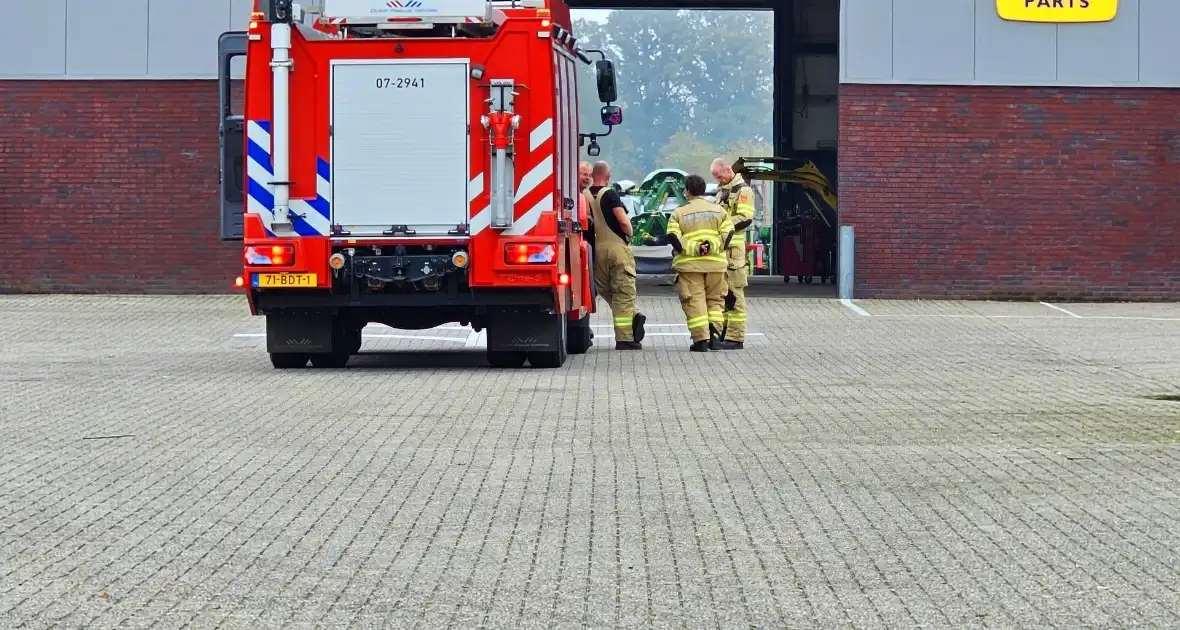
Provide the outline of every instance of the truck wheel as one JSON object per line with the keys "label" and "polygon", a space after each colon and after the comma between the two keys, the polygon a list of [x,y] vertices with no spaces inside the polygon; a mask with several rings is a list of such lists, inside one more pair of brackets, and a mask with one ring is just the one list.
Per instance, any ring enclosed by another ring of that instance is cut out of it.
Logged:
{"label": "truck wheel", "polygon": [[558,350],[543,352],[529,352],[527,356],[530,364],[533,368],[552,369],[562,367],[568,355],[567,350],[569,340],[567,320],[565,314],[558,314],[558,338],[555,344]]}
{"label": "truck wheel", "polygon": [[345,345],[350,355],[358,354],[361,348],[363,340],[362,331],[362,327],[354,327],[346,329],[345,340]]}
{"label": "truck wheel", "polygon": [[298,369],[306,366],[310,357],[308,354],[292,353],[269,353],[270,360],[274,368],[279,369]]}
{"label": "truck wheel", "polygon": [[348,348],[342,350],[326,353],[319,353],[310,355],[310,360],[313,367],[318,368],[342,368],[346,366],[351,357],[351,353],[347,352]]}
{"label": "truck wheel", "polygon": [[590,323],[591,319],[588,315],[578,320],[575,324],[569,325],[566,349],[567,347],[567,354],[585,354],[592,345],[592,329]]}
{"label": "truck wheel", "polygon": [[526,360],[527,356],[524,352],[508,351],[497,351],[487,350],[487,360],[493,367],[504,368],[519,368],[523,366]]}

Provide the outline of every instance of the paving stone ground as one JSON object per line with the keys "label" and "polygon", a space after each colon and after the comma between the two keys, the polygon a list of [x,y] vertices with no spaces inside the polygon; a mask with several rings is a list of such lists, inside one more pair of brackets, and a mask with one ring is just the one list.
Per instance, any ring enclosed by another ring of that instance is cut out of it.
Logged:
{"label": "paving stone ground", "polygon": [[1180,305],[1057,305],[857,301],[860,312],[827,298],[751,299],[751,340],[743,353],[689,354],[675,298],[646,294],[639,303],[655,326],[642,353],[614,353],[604,325],[594,348],[558,370],[496,370],[485,366],[479,338],[463,330],[401,331],[372,327],[363,354],[344,370],[273,371],[263,350],[262,325],[237,297],[1,297],[0,316],[0,627],[161,627],[292,628],[307,627],[1100,628],[1180,627],[1180,403],[1151,398],[1180,394]]}

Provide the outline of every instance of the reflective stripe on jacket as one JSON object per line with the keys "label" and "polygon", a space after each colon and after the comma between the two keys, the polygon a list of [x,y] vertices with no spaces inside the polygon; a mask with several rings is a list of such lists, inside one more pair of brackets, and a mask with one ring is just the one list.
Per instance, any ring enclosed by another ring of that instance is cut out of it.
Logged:
{"label": "reflective stripe on jacket", "polygon": [[[727,260],[724,248],[725,241],[734,230],[733,224],[724,208],[701,198],[693,198],[687,204],[676,209],[669,217],[667,227],[667,234],[676,236],[683,248],[673,257],[673,270],[686,272],[724,272],[727,268]],[[700,253],[703,245],[707,245],[707,253]]]}
{"label": "reflective stripe on jacket", "polygon": [[[754,200],[754,190],[744,180],[741,175],[735,175],[733,179],[722,187],[722,202],[734,224],[753,220],[755,215]],[[731,241],[730,248],[731,255],[745,259],[745,229],[737,230]]]}

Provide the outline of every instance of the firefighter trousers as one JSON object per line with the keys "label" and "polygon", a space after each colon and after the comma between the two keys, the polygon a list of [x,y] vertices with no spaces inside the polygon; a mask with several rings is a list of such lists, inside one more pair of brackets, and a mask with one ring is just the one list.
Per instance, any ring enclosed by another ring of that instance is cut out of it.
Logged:
{"label": "firefighter trousers", "polygon": [[726,286],[725,272],[679,272],[676,281],[679,297],[693,343],[710,339],[709,328],[711,324],[720,333],[724,320],[724,306]]}
{"label": "firefighter trousers", "polygon": [[726,274],[727,294],[725,300],[726,309],[724,319],[725,340],[737,342],[743,342],[746,331],[746,309],[745,288],[748,284],[747,268],[744,264],[739,267],[729,269]]}
{"label": "firefighter trousers", "polygon": [[595,277],[596,291],[607,303],[612,311],[615,337],[616,341],[634,341],[634,320],[636,313],[636,272],[633,254],[628,246],[609,245],[595,247]]}

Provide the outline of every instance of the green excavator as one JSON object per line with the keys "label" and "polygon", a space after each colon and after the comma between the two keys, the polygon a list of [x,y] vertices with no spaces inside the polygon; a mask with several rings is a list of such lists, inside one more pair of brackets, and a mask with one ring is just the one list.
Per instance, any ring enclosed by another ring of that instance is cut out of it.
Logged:
{"label": "green excavator", "polygon": [[647,174],[639,185],[620,191],[625,203],[633,201],[630,209],[633,234],[630,244],[635,256],[637,274],[654,275],[671,274],[672,246],[650,244],[650,239],[666,234],[668,217],[678,207],[686,204],[685,183],[688,174],[682,170],[666,168],[655,170]]}

